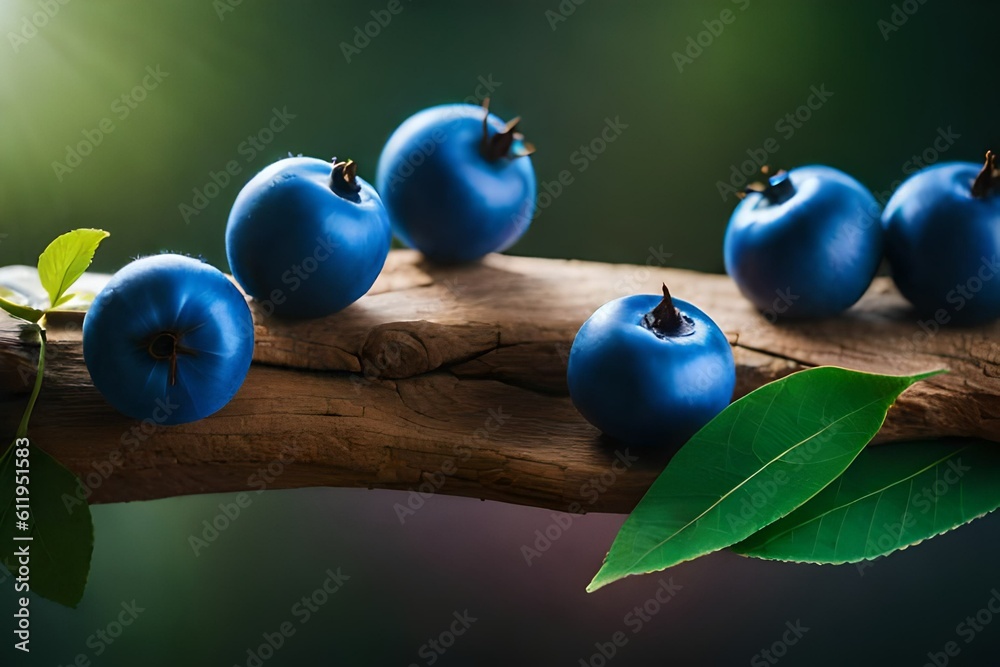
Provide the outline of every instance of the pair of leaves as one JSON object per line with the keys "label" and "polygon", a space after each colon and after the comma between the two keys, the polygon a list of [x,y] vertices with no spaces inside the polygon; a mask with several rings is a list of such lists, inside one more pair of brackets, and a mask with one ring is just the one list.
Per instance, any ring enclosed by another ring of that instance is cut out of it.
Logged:
{"label": "pair of leaves", "polygon": [[[64,497],[75,498],[80,484],[75,475],[26,438],[28,422],[39,393],[43,375],[46,343],[41,321],[46,313],[70,301],[75,295],[68,291],[88,268],[99,244],[110,235],[103,230],[79,229],[60,236],[40,254],[37,268],[39,280],[49,299],[50,308],[43,310],[13,301],[14,294],[7,290],[0,297],[0,309],[32,324],[39,335],[38,375],[15,440],[0,458],[0,560],[12,575],[18,578],[19,562],[18,550],[28,544],[30,551],[30,589],[42,596],[64,605],[75,607],[82,597],[88,577],[93,547],[93,527],[89,506],[85,503],[63,504]],[[24,487],[29,503],[28,515],[22,520],[16,505],[18,487]],[[26,458],[15,455],[27,448],[28,474],[15,463]],[[14,536],[31,536],[31,540],[15,541]]]}
{"label": "pair of leaves", "polygon": [[[101,241],[109,236],[108,232],[95,229],[78,229],[57,237],[40,255],[37,266],[39,279],[49,298],[49,309],[56,309],[71,300],[75,295],[68,291],[90,265]],[[7,290],[0,294],[0,308],[15,316],[30,322],[39,322],[45,311],[11,300],[14,295]]]}
{"label": "pair of leaves", "polygon": [[[1000,454],[996,445],[981,443],[963,447],[939,443],[889,446],[858,454],[878,431],[892,402],[910,385],[937,373],[903,377],[868,374],[828,366],[800,372],[764,386],[732,404],[698,433],[674,457],[621,528],[600,571],[588,587],[589,592],[628,575],[659,570],[726,547],[751,556],[811,562],[848,562],[878,556],[946,531],[1000,506]],[[950,477],[945,488],[934,475]]]}

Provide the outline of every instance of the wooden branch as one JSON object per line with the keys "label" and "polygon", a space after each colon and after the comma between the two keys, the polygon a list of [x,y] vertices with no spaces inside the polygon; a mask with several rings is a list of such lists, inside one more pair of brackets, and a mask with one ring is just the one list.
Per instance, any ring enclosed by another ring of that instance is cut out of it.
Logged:
{"label": "wooden branch", "polygon": [[[31,429],[32,439],[82,477],[93,502],[138,500],[196,493],[313,486],[356,486],[440,492],[574,511],[629,511],[663,466],[662,455],[617,449],[577,414],[565,392],[565,366],[570,345],[580,324],[602,303],[627,293],[656,293],[661,282],[710,313],[731,338],[738,366],[738,395],[804,367],[831,364],[878,372],[911,373],[945,367],[952,371],[911,388],[891,411],[879,440],[919,439],[950,435],[1000,439],[1000,325],[926,333],[887,279],[880,277],[861,303],[843,317],[829,321],[772,325],[743,299],[727,277],[667,269],[491,255],[479,265],[443,268],[427,266],[411,251],[394,251],[371,293],[342,313],[316,321],[288,322],[267,318],[254,306],[257,339],[254,365],[238,397],[216,415],[192,424],[170,427],[136,423],[114,412],[92,386],[82,359],[78,318],[52,324],[45,383]],[[13,318],[0,319],[0,430],[13,433],[32,381],[38,346],[22,340]]]}

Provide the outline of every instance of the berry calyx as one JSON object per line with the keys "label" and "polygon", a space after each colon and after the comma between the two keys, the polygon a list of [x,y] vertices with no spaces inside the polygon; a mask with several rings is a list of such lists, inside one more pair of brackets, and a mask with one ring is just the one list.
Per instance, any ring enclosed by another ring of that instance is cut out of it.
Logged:
{"label": "berry calyx", "polygon": [[[483,134],[480,144],[480,152],[486,160],[492,162],[504,157],[514,159],[527,156],[535,152],[535,146],[529,142],[524,141],[524,135],[517,131],[517,127],[521,120],[519,116],[507,122],[503,131],[490,135],[488,123],[490,98],[486,97],[482,104],[484,112],[483,125]],[[516,144],[516,150],[512,151]]]}
{"label": "berry calyx", "polygon": [[761,174],[767,179],[767,183],[757,182],[749,184],[746,188],[745,192],[740,195],[741,199],[751,192],[757,192],[761,194],[773,205],[777,205],[789,200],[795,195],[796,191],[787,171],[779,170],[774,174],[769,176],[770,168],[766,165],[761,168]]}
{"label": "berry calyx", "polygon": [[657,306],[643,316],[642,325],[661,338],[689,336],[695,332],[694,320],[680,312],[673,303],[672,298],[666,285],[662,284],[663,298]]}
{"label": "berry calyx", "polygon": [[979,198],[983,198],[992,194],[998,189],[1000,189],[1000,170],[997,169],[996,162],[996,155],[991,151],[987,151],[983,168],[979,173],[973,183],[971,190],[973,197]]}
{"label": "berry calyx", "polygon": [[179,337],[175,332],[163,331],[152,337],[147,345],[147,351],[152,358],[161,361],[170,361],[169,385],[176,385],[177,377],[177,364],[178,356],[182,354],[194,355],[193,351],[179,344]]}
{"label": "berry calyx", "polygon": [[348,199],[356,199],[362,187],[357,182],[357,163],[350,159],[339,162],[334,157],[332,161],[333,164],[330,179],[330,188],[339,195]]}

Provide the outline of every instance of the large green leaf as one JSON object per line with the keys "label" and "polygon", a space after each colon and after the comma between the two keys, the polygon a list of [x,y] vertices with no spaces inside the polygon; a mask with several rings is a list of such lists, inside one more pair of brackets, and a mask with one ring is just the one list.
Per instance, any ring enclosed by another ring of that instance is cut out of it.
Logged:
{"label": "large green leaf", "polygon": [[[88,577],[93,546],[93,527],[89,506],[85,503],[75,503],[69,508],[63,502],[64,494],[75,499],[79,483],[73,474],[37,446],[29,445],[28,490],[29,505],[28,530],[19,529],[15,504],[17,483],[16,475],[21,475],[24,469],[15,466],[19,446],[14,445],[0,459],[0,560],[17,581],[20,563],[16,550],[28,546],[29,589],[41,596],[67,606],[75,607],[82,597]],[[14,540],[15,536],[21,537],[30,536],[31,540]]]}
{"label": "large green leaf", "polygon": [[72,285],[88,268],[101,241],[109,236],[108,232],[95,229],[78,229],[57,237],[40,255],[38,263],[39,278],[49,297],[51,307],[57,307],[70,298],[66,293]]}
{"label": "large green leaf", "polygon": [[908,386],[935,373],[906,377],[876,375],[832,367],[820,367],[796,373],[760,388],[730,405],[681,448],[623,524],[599,572],[587,588],[590,592],[627,575],[657,571],[737,543],[801,505],[842,474],[879,429],[891,404]]}
{"label": "large green leaf", "polygon": [[773,523],[733,547],[737,552],[756,557],[799,562],[838,564],[875,558],[920,542],[980,517],[1000,507],[1000,444],[981,441],[948,441],[903,443],[870,448],[863,452],[839,479],[789,515]]}

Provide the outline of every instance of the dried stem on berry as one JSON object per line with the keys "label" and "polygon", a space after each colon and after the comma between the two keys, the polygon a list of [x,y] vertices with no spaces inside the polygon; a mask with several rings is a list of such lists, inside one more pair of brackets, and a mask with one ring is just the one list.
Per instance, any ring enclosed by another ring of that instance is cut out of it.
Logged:
{"label": "dried stem on berry", "polygon": [[971,191],[973,196],[979,198],[985,197],[991,194],[1000,187],[1000,170],[997,169],[996,162],[996,155],[991,151],[987,151],[983,168],[979,173],[973,183]]}
{"label": "dried stem on berry", "polygon": [[336,192],[351,195],[360,192],[361,188],[356,179],[357,175],[357,163],[350,159],[339,162],[334,157],[330,180],[330,188]]}
{"label": "dried stem on berry", "polygon": [[[482,104],[484,111],[482,138],[480,144],[480,151],[484,158],[492,162],[504,157],[513,158],[525,157],[535,152],[535,146],[529,142],[524,141],[524,135],[517,131],[517,127],[521,120],[519,116],[507,122],[503,130],[490,136],[488,121],[490,98],[486,97]],[[515,145],[517,141],[517,150],[511,152]]]}
{"label": "dried stem on berry", "polygon": [[178,366],[178,357],[183,354],[193,355],[194,351],[180,344],[178,334],[170,331],[164,331],[152,336],[147,345],[147,351],[153,359],[170,362],[169,381],[170,386],[176,385]]}
{"label": "dried stem on berry", "polygon": [[662,284],[663,298],[657,306],[643,317],[642,324],[660,337],[677,337],[690,335],[694,333],[695,329],[693,320],[679,311],[674,304],[667,286]]}

